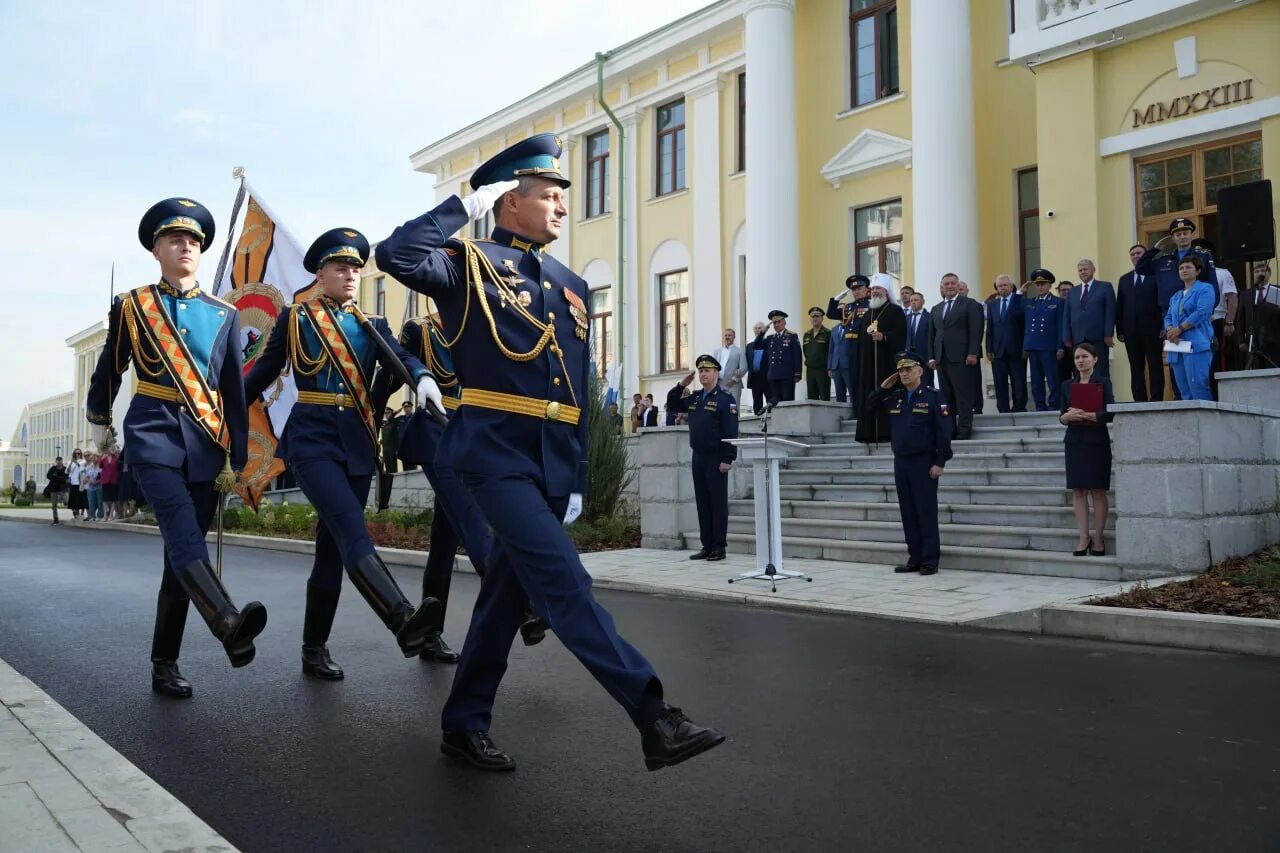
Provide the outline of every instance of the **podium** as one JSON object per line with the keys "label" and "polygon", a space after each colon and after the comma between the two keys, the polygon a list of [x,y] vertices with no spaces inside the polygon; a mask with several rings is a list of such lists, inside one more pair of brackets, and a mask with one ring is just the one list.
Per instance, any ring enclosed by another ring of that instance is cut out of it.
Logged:
{"label": "podium", "polygon": [[802,578],[809,583],[813,579],[800,572],[785,571],[782,567],[782,531],[781,527],[779,463],[800,450],[807,450],[809,445],[772,436],[726,440],[738,448],[740,461],[753,463],[754,506],[754,526],[756,545],[756,571],[745,573],[729,579],[729,583],[744,580],[769,581],[772,591],[776,591],[776,581]]}

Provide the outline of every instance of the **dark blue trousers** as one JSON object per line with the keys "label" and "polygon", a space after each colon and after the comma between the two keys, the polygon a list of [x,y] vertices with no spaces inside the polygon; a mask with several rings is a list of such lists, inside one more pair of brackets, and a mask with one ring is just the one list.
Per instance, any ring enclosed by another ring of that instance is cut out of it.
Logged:
{"label": "dark blue trousers", "polygon": [[1055,351],[1034,350],[1029,352],[1031,383],[1031,394],[1036,411],[1057,411],[1059,407],[1058,396],[1060,385],[1058,378],[1058,361]]}
{"label": "dark blue trousers", "polygon": [[434,597],[440,601],[440,628],[442,628],[449,595],[456,552],[461,543],[478,575],[484,577],[486,566],[493,544],[484,517],[452,466],[435,460],[423,468],[435,494],[434,510],[430,538],[430,546],[422,588],[423,597]]}
{"label": "dark blue trousers", "polygon": [[210,560],[205,538],[216,510],[216,494],[212,482],[188,483],[181,468],[141,463],[132,463],[131,468],[135,482],[154,511],[164,544],[164,575],[161,589],[171,595],[186,596],[175,574],[193,562]]}
{"label": "dark blue trousers", "polygon": [[768,393],[768,399],[771,404],[775,404],[780,402],[791,401],[795,400],[795,383],[794,379],[789,378],[782,380],[769,380]]}
{"label": "dark blue trousers", "polygon": [[842,403],[852,399],[856,396],[854,392],[855,384],[855,372],[852,367],[842,368],[837,367],[831,370],[835,389],[836,401]]}
{"label": "dark blue trousers", "polygon": [[350,567],[363,557],[376,552],[365,522],[364,510],[371,483],[371,475],[350,475],[341,462],[325,458],[293,460],[290,465],[295,479],[316,511],[318,518],[313,568],[308,584],[319,589],[334,591],[341,590],[344,565]]}
{"label": "dark blue trousers", "polygon": [[[1018,355],[1005,355],[993,357],[992,362],[997,408],[1000,413],[1015,412],[1025,412],[1027,408],[1027,362]],[[1010,397],[1010,388],[1012,392],[1012,407]]]}
{"label": "dark blue trousers", "polygon": [[610,613],[596,602],[591,592],[592,582],[561,522],[569,499],[546,495],[541,484],[524,476],[475,474],[463,473],[463,481],[493,530],[495,539],[451,691],[441,716],[445,731],[481,731],[490,729],[494,698],[506,669],[511,644],[530,602],[552,631],[631,717],[639,729],[651,725],[661,705],[662,685],[644,656],[619,636]]}
{"label": "dark blue trousers", "polygon": [[695,451],[692,458],[692,476],[699,523],[701,545],[704,550],[723,549],[727,547],[728,489],[728,474],[719,472],[720,456],[713,454],[701,454]]}
{"label": "dark blue trousers", "polygon": [[929,454],[894,457],[894,473],[900,513],[909,554],[909,564],[937,566],[940,558],[940,540],[938,516],[938,481],[928,476],[934,458]]}

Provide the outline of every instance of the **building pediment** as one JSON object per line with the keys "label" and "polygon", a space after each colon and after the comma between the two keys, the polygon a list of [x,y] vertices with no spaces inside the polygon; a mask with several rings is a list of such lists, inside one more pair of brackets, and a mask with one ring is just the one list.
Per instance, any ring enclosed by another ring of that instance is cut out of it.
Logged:
{"label": "building pediment", "polygon": [[909,140],[871,129],[865,129],[821,168],[821,175],[835,188],[839,188],[843,180],[880,169],[898,165],[909,168],[912,154],[912,144]]}

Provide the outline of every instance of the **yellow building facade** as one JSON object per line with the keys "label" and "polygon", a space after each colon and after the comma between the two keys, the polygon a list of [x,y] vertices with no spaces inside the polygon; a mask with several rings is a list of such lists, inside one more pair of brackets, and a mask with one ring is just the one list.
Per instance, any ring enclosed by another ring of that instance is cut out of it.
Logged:
{"label": "yellow building facade", "polygon": [[[86,450],[102,451],[106,448],[97,448],[89,438],[91,427],[86,418],[86,409],[89,386],[99,358],[106,343],[108,331],[105,319],[87,327],[66,339],[65,343],[74,353],[73,427],[71,437],[73,446]],[[120,430],[136,387],[136,374],[131,362],[128,369],[120,378],[120,388],[115,397],[112,409],[112,420],[116,430]],[[121,434],[116,441],[124,441]]]}
{"label": "yellow building facade", "polygon": [[[1078,259],[1093,259],[1101,279],[1116,282],[1129,268],[1128,247],[1160,238],[1174,216],[1191,216],[1204,236],[1217,240],[1217,191],[1227,185],[1272,177],[1280,167],[1280,0],[723,0],[608,53],[536,92],[513,92],[515,103],[412,154],[412,168],[435,175],[437,200],[465,192],[473,169],[502,148],[536,132],[553,131],[565,140],[563,166],[573,180],[568,228],[550,250],[591,284],[596,359],[615,387],[662,396],[698,353],[718,348],[723,327],[736,328],[740,345],[770,308],[786,310],[798,331],[810,305],[824,306],[850,272],[885,272],[936,301],[940,276],[955,271],[980,298],[1002,272],[1022,282],[1037,265],[1073,281]],[[360,304],[398,321],[406,314],[405,289],[370,266],[365,273]],[[1128,399],[1127,365],[1118,348],[1111,361],[1117,398]],[[488,224],[475,222],[464,236],[485,237]],[[1239,283],[1246,282],[1244,265],[1230,265]]]}
{"label": "yellow building facade", "polygon": [[42,490],[46,484],[45,474],[59,455],[69,464],[72,450],[78,447],[84,449],[86,445],[75,440],[76,422],[74,397],[71,391],[27,404],[23,422],[19,427],[26,435],[27,477],[36,481],[38,490]]}

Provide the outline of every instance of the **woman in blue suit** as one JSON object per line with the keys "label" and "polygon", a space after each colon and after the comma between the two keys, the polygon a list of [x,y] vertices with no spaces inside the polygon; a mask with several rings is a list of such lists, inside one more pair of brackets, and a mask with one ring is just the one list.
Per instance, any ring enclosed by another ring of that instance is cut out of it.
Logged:
{"label": "woman in blue suit", "polygon": [[1184,289],[1172,296],[1165,319],[1165,336],[1167,341],[1176,342],[1184,341],[1191,343],[1191,353],[1168,351],[1167,359],[1183,400],[1212,400],[1209,382],[1213,354],[1211,344],[1213,340],[1212,317],[1215,301],[1213,286],[1197,279],[1203,269],[1203,261],[1195,255],[1189,254],[1178,263],[1178,274]]}

